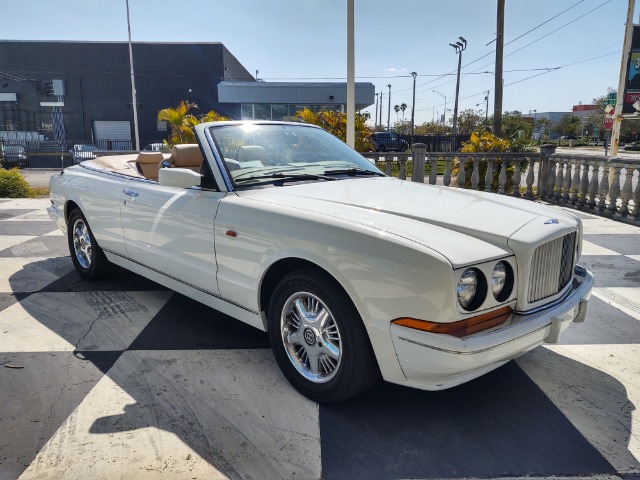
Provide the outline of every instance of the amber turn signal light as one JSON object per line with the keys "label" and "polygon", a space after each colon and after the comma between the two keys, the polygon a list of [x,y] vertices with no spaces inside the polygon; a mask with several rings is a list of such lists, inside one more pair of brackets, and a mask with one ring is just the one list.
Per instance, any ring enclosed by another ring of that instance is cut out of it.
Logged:
{"label": "amber turn signal light", "polygon": [[491,328],[504,323],[513,312],[511,307],[506,306],[490,312],[453,323],[439,323],[409,318],[399,318],[392,321],[391,323],[427,332],[452,335],[459,338]]}

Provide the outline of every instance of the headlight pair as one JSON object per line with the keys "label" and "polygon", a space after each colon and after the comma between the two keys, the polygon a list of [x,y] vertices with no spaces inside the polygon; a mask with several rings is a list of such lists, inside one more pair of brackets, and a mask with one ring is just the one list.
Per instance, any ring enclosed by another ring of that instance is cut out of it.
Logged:
{"label": "headlight pair", "polygon": [[496,301],[502,302],[509,298],[513,289],[514,281],[513,269],[509,263],[505,261],[499,261],[495,265],[492,271],[490,279],[488,283],[482,271],[474,267],[467,268],[461,275],[456,288],[457,297],[460,305],[464,310],[471,311],[478,309],[484,302],[489,289]]}

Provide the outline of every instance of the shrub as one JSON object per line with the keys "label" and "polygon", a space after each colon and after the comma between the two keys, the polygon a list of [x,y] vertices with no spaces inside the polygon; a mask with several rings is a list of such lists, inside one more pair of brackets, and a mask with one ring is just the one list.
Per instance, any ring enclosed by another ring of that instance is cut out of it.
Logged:
{"label": "shrub", "polygon": [[29,186],[25,180],[20,174],[17,168],[9,170],[0,169],[0,198],[23,198],[31,196]]}
{"label": "shrub", "polygon": [[[530,142],[510,142],[509,140],[497,137],[489,132],[485,132],[480,135],[473,133],[469,141],[464,143],[461,152],[466,153],[520,152],[533,150]],[[493,178],[491,192],[499,192],[499,178],[502,167],[501,162],[496,162],[496,157],[492,158],[491,155],[486,155],[486,161],[493,161]],[[471,178],[474,167],[474,162],[470,160],[465,161],[465,177],[464,188],[471,189]],[[487,169],[487,162],[481,162],[479,166],[479,177],[478,190],[485,191],[485,177]],[[513,187],[513,177],[515,169],[513,165],[509,164],[506,171],[507,181],[505,188],[507,192],[511,191]],[[452,173],[451,186],[458,186],[458,175],[460,167],[457,161],[452,167]],[[524,175],[528,166],[528,162],[522,160],[521,165],[521,174]]]}

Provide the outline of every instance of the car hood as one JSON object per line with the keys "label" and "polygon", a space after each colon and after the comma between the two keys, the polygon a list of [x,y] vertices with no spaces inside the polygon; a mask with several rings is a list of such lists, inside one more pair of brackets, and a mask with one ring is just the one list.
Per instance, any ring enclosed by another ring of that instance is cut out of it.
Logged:
{"label": "car hood", "polygon": [[[470,247],[468,236],[479,239],[498,248],[502,253],[511,251],[508,246],[508,239],[525,225],[537,219],[559,219],[555,228],[577,228],[578,220],[569,213],[532,202],[501,195],[448,187],[434,186],[386,177],[359,178],[336,181],[300,184],[241,191],[236,192],[240,197],[249,198],[311,212],[349,222],[359,223],[388,233],[398,235],[439,251],[456,263],[466,263],[476,254],[480,256],[501,256],[496,249],[486,248],[482,251],[451,254],[454,245]],[[466,238],[447,236],[443,234],[443,230],[457,232]],[[447,249],[446,242],[451,242],[451,247]]]}

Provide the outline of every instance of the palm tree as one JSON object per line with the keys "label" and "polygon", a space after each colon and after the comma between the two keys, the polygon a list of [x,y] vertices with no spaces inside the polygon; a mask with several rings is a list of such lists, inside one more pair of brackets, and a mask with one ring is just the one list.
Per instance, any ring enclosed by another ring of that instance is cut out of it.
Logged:
{"label": "palm tree", "polygon": [[190,110],[198,108],[197,104],[183,101],[181,101],[177,108],[166,108],[159,111],[157,117],[157,121],[165,121],[171,126],[171,134],[168,140],[169,145],[188,143],[196,143],[195,135],[193,129],[197,124],[206,122],[230,120],[223,116],[212,110],[201,116],[197,117],[189,113]]}
{"label": "palm tree", "polygon": [[402,103],[399,107],[403,114],[403,123],[404,121],[404,113],[407,108],[408,108],[406,104],[404,103]]}
{"label": "palm tree", "polygon": [[195,124],[196,118],[187,112],[194,108],[198,108],[197,104],[183,101],[181,101],[177,108],[166,108],[159,111],[157,117],[157,121],[166,121],[171,128],[171,135],[170,139],[171,143],[185,143],[185,140],[190,139],[193,135],[192,129],[186,125],[191,124]]}
{"label": "palm tree", "polygon": [[394,110],[396,113],[397,120],[395,121],[398,121],[398,112],[400,111],[400,107],[399,105],[395,105],[394,108]]}

